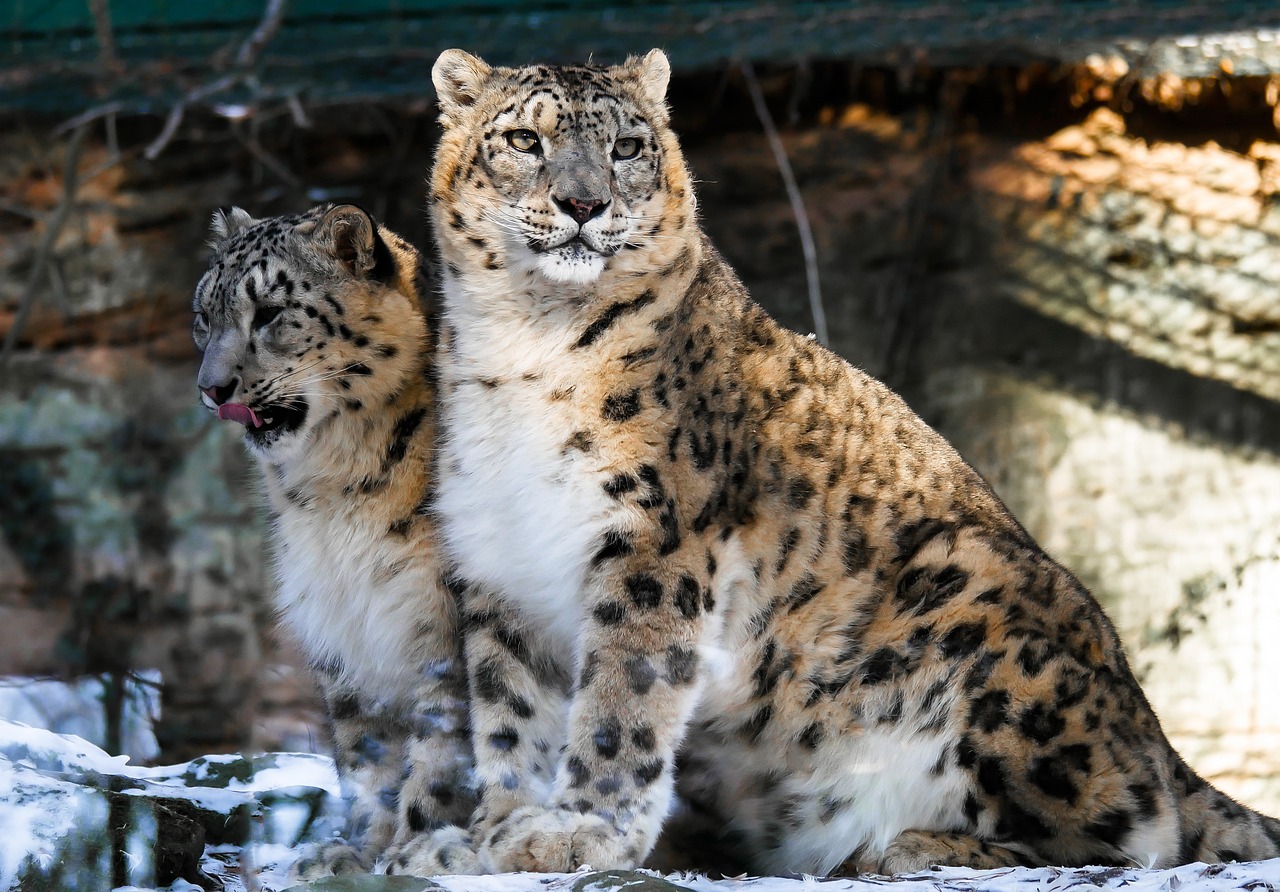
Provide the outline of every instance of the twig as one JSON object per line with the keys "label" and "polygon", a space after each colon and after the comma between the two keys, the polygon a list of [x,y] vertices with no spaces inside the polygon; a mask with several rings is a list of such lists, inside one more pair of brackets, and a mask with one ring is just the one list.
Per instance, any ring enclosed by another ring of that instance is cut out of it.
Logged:
{"label": "twig", "polygon": [[169,143],[175,134],[183,119],[185,111],[185,100],[180,100],[171,110],[160,133],[144,150],[144,157],[149,161],[154,161]]}
{"label": "twig", "polygon": [[262,49],[272,40],[282,26],[287,0],[268,0],[264,14],[258,26],[240,47],[235,62],[236,66],[243,69],[253,65]]}
{"label": "twig", "polygon": [[825,346],[829,344],[829,339],[825,311],[822,300],[817,263],[816,250],[805,205],[783,144],[766,105],[761,88],[750,63],[745,61],[741,66],[741,71],[757,115],[764,130],[785,186],[800,237],[805,266],[809,300],[815,334],[819,342]]}
{"label": "twig", "polygon": [[921,259],[927,252],[928,223],[935,212],[935,204],[948,168],[947,161],[968,85],[962,74],[951,72],[946,75],[935,112],[924,145],[927,151],[922,173],[915,178],[912,191],[904,213],[906,225],[906,243],[900,255],[905,259],[895,267],[885,302],[885,325],[881,340],[884,346],[880,377],[890,387],[900,390],[906,383],[916,342],[933,302],[917,297],[916,288],[924,263]]}
{"label": "twig", "polygon": [[312,125],[301,102],[296,94],[290,94],[287,98],[286,103],[295,125],[301,129],[310,129]]}
{"label": "twig", "polygon": [[88,126],[82,126],[74,132],[68,145],[64,169],[62,198],[48,219],[44,236],[37,249],[27,284],[20,300],[18,309],[0,348],[0,373],[5,370],[32,309],[55,243],[70,216],[78,186],[77,168]]}
{"label": "twig", "polygon": [[54,132],[58,135],[81,127],[86,124],[103,117],[113,116],[125,110],[125,104],[120,101],[112,101],[91,108],[77,115],[58,125]]}
{"label": "twig", "polygon": [[237,74],[224,76],[212,82],[193,89],[177,102],[171,111],[161,132],[144,150],[144,157],[149,161],[154,161],[173,138],[184,117],[186,106],[203,100],[212,95],[230,88],[240,81],[241,76]]}
{"label": "twig", "polygon": [[105,74],[114,75],[120,71],[121,65],[116,49],[110,13],[109,0],[89,0],[89,6],[93,17],[95,37],[99,46],[99,60]]}
{"label": "twig", "polygon": [[5,212],[33,221],[37,222],[44,219],[44,215],[27,207],[0,199],[0,212]]}
{"label": "twig", "polygon": [[270,170],[281,180],[290,186],[296,188],[301,185],[301,180],[282,162],[264,148],[253,133],[242,133],[239,128],[233,127],[233,132],[236,137],[261,164]]}

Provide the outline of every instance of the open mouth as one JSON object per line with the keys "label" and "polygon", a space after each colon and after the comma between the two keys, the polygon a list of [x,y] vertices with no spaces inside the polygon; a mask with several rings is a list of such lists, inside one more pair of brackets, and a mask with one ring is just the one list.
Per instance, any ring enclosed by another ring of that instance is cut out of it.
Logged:
{"label": "open mouth", "polygon": [[308,403],[300,398],[288,401],[274,404],[256,410],[246,405],[235,403],[225,403],[217,408],[218,419],[233,421],[245,425],[246,435],[254,444],[267,445],[283,434],[297,430],[305,422],[308,412]]}

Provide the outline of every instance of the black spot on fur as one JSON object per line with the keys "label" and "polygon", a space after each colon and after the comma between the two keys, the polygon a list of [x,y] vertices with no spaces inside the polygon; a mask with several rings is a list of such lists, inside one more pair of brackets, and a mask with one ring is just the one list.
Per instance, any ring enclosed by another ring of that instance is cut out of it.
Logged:
{"label": "black spot on fur", "polygon": [[864,684],[878,684],[904,676],[910,671],[912,662],[911,658],[891,647],[882,647],[869,656],[863,663],[860,669]]}
{"label": "black spot on fur", "polygon": [[625,607],[618,602],[610,601],[596,605],[593,614],[597,621],[606,626],[612,626],[622,622],[626,615]]}
{"label": "black spot on fur", "polygon": [[640,655],[634,655],[627,659],[624,665],[624,669],[628,685],[633,692],[639,695],[647,694],[657,680],[658,675],[657,671],[647,657]]}
{"label": "black spot on fur", "polygon": [[488,742],[491,747],[504,752],[513,750],[519,743],[519,733],[513,728],[509,727],[505,727],[488,735]]}
{"label": "black spot on fur", "polygon": [[805,574],[792,585],[788,597],[788,612],[793,612],[803,607],[815,598],[825,587],[818,583],[812,574]]}
{"label": "black spot on fur", "polygon": [[1053,649],[1047,640],[1036,637],[1024,641],[1017,655],[1018,664],[1029,678],[1034,678],[1042,672],[1045,666],[1053,656]]}
{"label": "black spot on fur", "polygon": [[853,576],[866,570],[871,564],[874,554],[874,549],[868,545],[864,532],[860,529],[852,527],[846,530],[842,547],[842,562],[846,576]]}
{"label": "black spot on fur", "polygon": [[985,619],[961,624],[953,628],[944,636],[939,644],[940,650],[945,657],[954,659],[967,656],[977,651],[985,640],[987,629],[987,624]]}
{"label": "black spot on fur", "polygon": [[356,694],[347,693],[337,696],[331,702],[331,713],[333,718],[340,721],[352,718],[359,712],[359,700]]}
{"label": "black spot on fur", "polygon": [[971,705],[968,721],[969,725],[987,733],[991,733],[1008,721],[1007,713],[1010,700],[1009,691],[1001,690],[992,690],[975,699]]}
{"label": "black spot on fur", "polygon": [[616,757],[621,746],[622,734],[621,725],[617,717],[611,716],[598,727],[593,736],[593,740],[597,753],[604,758],[611,759]]}
{"label": "black spot on fur", "polygon": [[634,774],[638,786],[646,786],[654,782],[662,773],[665,767],[665,760],[658,758],[647,762],[643,763],[635,769]]}
{"label": "black spot on fur", "polygon": [[1001,805],[1000,815],[996,828],[997,836],[1010,839],[1029,840],[1045,839],[1053,834],[1041,819],[1015,803],[1005,800]]}
{"label": "black spot on fur", "polygon": [[635,551],[632,536],[628,533],[610,530],[605,533],[600,547],[592,561],[592,566],[596,567],[608,560],[629,555]]}
{"label": "black spot on fur", "polygon": [[577,756],[571,756],[564,762],[566,771],[569,775],[571,788],[577,789],[582,787],[589,781],[591,774],[583,760]]}
{"label": "black spot on fur", "polygon": [[895,595],[904,610],[908,610],[917,615],[922,615],[941,607],[965,588],[969,579],[969,573],[953,565],[949,565],[935,572],[927,568],[915,568],[905,573],[900,577]]}
{"label": "black spot on fur", "polygon": [[806,726],[799,736],[799,741],[802,745],[811,750],[816,750],[823,739],[824,735],[823,725],[815,722]]}
{"label": "black spot on fur", "polygon": [[643,752],[650,752],[656,747],[656,738],[653,727],[647,725],[643,725],[631,731],[631,738],[634,745]]}
{"label": "black spot on fur", "polygon": [[804,477],[796,477],[789,483],[787,498],[789,507],[795,510],[803,509],[815,493],[813,483]]}
{"label": "black spot on fur", "polygon": [[602,410],[602,417],[606,420],[619,423],[624,422],[636,416],[640,410],[640,392],[637,388],[624,393],[611,394],[605,398]]}
{"label": "black spot on fur", "polygon": [[[1134,806],[1143,819],[1149,820],[1155,817],[1158,811],[1156,800],[1151,787],[1141,782],[1135,782],[1128,785],[1128,790],[1133,800]],[[1273,843],[1277,841],[1273,838]]]}
{"label": "black spot on fur", "polygon": [[951,526],[936,518],[927,518],[902,526],[894,537],[894,544],[897,550],[894,560],[900,563],[909,562],[925,545],[938,536],[951,531]]}
{"label": "black spot on fur", "polygon": [[428,792],[430,796],[434,799],[443,807],[448,807],[455,800],[455,791],[450,785],[441,781],[434,781],[430,784]]}
{"label": "black spot on fur", "polygon": [[676,551],[682,542],[679,526],[679,522],[675,510],[674,502],[669,499],[663,512],[659,517],[659,523],[663,533],[663,537],[659,544],[659,555],[666,556]]}
{"label": "black spot on fur", "polygon": [[666,681],[673,686],[684,686],[692,683],[695,679],[698,659],[696,652],[690,648],[678,645],[669,645],[666,650]]}
{"label": "black spot on fur", "polygon": [[426,830],[427,824],[427,819],[419,806],[415,805],[410,805],[407,811],[407,819],[410,830],[416,833],[420,833]]}
{"label": "black spot on fur", "polygon": [[426,416],[426,408],[418,408],[408,413],[397,422],[392,432],[392,436],[384,461],[384,468],[388,469],[403,460],[407,452],[408,446],[413,436]]}
{"label": "black spot on fur", "polygon": [[674,600],[675,606],[685,618],[695,618],[699,615],[701,607],[701,593],[697,580],[691,575],[686,573],[682,575],[677,585]]}
{"label": "black spot on fur", "polygon": [[740,733],[753,743],[757,742],[761,734],[772,718],[773,710],[771,704],[765,704],[757,709],[745,725],[741,728]]}
{"label": "black spot on fur", "polygon": [[655,299],[652,292],[647,291],[631,301],[617,302],[611,305],[595,320],[590,324],[573,346],[574,349],[581,349],[590,346],[597,340],[624,315],[635,312],[652,303]]}
{"label": "black spot on fur", "polygon": [[1109,811],[1085,827],[1086,834],[1105,843],[1110,846],[1119,848],[1133,828],[1132,819],[1130,813],[1119,811]]}
{"label": "black spot on fur", "polygon": [[524,719],[528,719],[532,717],[534,713],[534,709],[528,700],[522,696],[517,695],[513,695],[507,699],[507,703],[512,712],[519,718]]}
{"label": "black spot on fur", "polygon": [[499,664],[493,660],[486,660],[477,667],[474,675],[475,691],[478,698],[485,702],[495,702],[507,696],[508,690],[503,680],[503,673]]}
{"label": "black spot on fur", "polygon": [[614,498],[619,498],[623,495],[634,490],[638,486],[638,482],[635,477],[630,474],[624,473],[620,473],[606,481],[603,486],[604,492],[608,495]]}
{"label": "black spot on fur", "polygon": [[1061,716],[1043,703],[1038,702],[1025,709],[1019,721],[1019,727],[1023,734],[1042,746],[1063,732],[1065,723]]}
{"label": "black spot on fur", "polygon": [[662,584],[650,574],[637,573],[628,576],[624,583],[628,595],[637,607],[643,609],[654,609],[661,603],[664,594]]}
{"label": "black spot on fur", "polygon": [[585,658],[578,684],[578,690],[584,689],[589,686],[594,680],[598,671],[600,661],[598,653],[591,651]]}
{"label": "black spot on fur", "polygon": [[1028,772],[1028,780],[1048,796],[1074,804],[1078,798],[1079,790],[1075,783],[1070,778],[1067,765],[1052,757],[1032,759]]}

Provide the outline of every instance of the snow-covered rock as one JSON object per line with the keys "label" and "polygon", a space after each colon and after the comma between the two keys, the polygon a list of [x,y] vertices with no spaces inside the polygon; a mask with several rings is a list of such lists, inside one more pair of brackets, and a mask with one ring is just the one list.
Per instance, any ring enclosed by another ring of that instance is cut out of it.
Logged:
{"label": "snow-covered rock", "polygon": [[818,892],[907,892],[1091,892],[1124,888],[1125,892],[1276,892],[1280,887],[1280,860],[1226,865],[1193,864],[1166,870],[1134,868],[1020,868],[989,871],[943,868],[908,876],[817,879],[810,877],[773,877],[712,880],[695,874],[658,875],[642,871],[581,871],[575,874],[509,874],[479,877],[446,876],[427,879],[373,876],[330,878],[305,885],[291,885],[287,875],[303,844],[324,839],[335,831],[339,793],[332,762],[320,756],[292,754],[208,756],[180,765],[147,768],[129,765],[127,757],[111,756],[83,740],[0,719],[0,890],[96,890],[114,887],[119,892],[142,892],[160,887],[179,892],[210,888],[234,892],[529,892]]}

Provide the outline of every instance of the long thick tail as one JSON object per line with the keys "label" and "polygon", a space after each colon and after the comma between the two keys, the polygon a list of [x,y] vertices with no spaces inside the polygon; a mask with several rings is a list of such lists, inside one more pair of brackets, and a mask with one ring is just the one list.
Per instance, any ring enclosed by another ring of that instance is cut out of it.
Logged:
{"label": "long thick tail", "polygon": [[1280,820],[1268,817],[1238,803],[1197,775],[1180,760],[1176,770],[1177,779],[1184,789],[1182,848],[1179,859],[1181,863],[1199,862],[1254,861],[1280,857]]}

